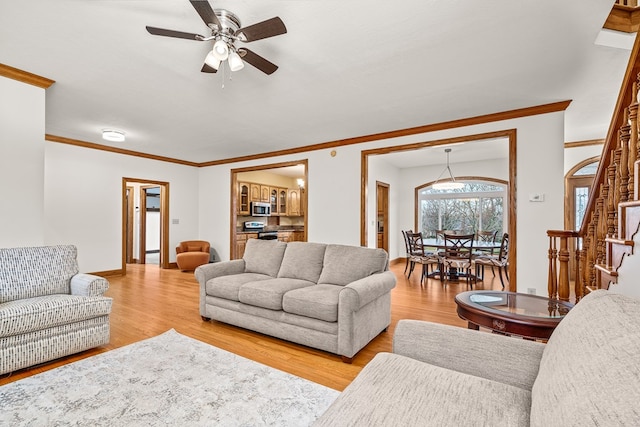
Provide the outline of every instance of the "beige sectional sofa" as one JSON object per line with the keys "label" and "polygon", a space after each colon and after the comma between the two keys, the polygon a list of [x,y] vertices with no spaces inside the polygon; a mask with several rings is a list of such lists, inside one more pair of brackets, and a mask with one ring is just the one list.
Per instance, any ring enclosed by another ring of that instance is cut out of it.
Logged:
{"label": "beige sectional sofa", "polygon": [[199,266],[194,273],[200,284],[200,313],[204,320],[213,319],[339,355],[349,363],[355,354],[389,326],[391,319],[390,292],[395,286],[396,280],[394,274],[388,270],[388,255],[384,250],[361,247],[304,242],[285,243],[273,240],[249,239],[242,259],[234,260]]}
{"label": "beige sectional sofa", "polygon": [[0,249],[0,374],[17,370],[106,344],[110,341],[110,327],[109,318],[113,299],[102,296],[110,284],[102,277],[79,273],[76,247],[71,245],[58,246],[28,247]]}
{"label": "beige sectional sofa", "polygon": [[640,300],[600,290],[589,294],[570,311],[555,330],[547,344],[494,334],[414,320],[400,320],[394,334],[393,353],[380,353],[369,363],[317,421],[315,426],[537,426],[640,426]]}

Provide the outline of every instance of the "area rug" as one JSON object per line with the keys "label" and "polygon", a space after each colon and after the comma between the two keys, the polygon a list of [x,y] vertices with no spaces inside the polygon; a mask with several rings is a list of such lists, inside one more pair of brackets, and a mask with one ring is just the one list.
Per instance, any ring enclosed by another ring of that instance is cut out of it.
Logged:
{"label": "area rug", "polygon": [[258,363],[180,334],[172,329],[158,336],[107,352],[36,375],[0,387],[0,425],[24,426],[64,425],[87,426],[157,426],[161,425],[192,426],[307,426],[320,416],[340,392]]}

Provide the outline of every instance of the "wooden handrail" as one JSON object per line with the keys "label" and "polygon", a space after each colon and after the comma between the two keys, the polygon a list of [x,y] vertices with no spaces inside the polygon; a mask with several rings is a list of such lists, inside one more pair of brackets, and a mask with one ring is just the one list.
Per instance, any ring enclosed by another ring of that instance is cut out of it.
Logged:
{"label": "wooden handrail", "polygon": [[626,241],[627,236],[621,236],[619,222],[619,209],[638,199],[639,180],[636,175],[640,157],[638,113],[638,90],[640,86],[640,38],[637,34],[606,137],[598,168],[593,181],[582,223],[578,231],[558,230],[547,230],[550,241],[548,253],[549,261],[548,289],[550,298],[556,298],[567,302],[570,297],[570,249],[575,248],[574,258],[575,298],[578,302],[587,291],[601,287],[608,287],[610,282],[617,279],[617,270],[620,259],[615,259],[619,251],[614,251],[613,246]]}

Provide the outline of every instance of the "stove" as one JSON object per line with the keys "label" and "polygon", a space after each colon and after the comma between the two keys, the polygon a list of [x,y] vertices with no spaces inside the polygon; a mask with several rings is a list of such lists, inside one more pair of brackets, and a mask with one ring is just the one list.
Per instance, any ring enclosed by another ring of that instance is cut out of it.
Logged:
{"label": "stove", "polygon": [[277,231],[264,231],[258,233],[258,239],[267,240],[277,240],[278,236],[278,235]]}
{"label": "stove", "polygon": [[247,221],[243,223],[243,231],[249,231],[260,232],[264,231],[265,223],[257,221]]}

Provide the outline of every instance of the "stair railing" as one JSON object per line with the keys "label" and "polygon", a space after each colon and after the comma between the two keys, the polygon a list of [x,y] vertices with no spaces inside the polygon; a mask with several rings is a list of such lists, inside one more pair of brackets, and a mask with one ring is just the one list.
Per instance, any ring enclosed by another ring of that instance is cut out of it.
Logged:
{"label": "stair railing", "polygon": [[640,85],[640,70],[639,39],[637,35],[630,57],[604,145],[598,169],[595,175],[582,224],[578,231],[560,230],[548,230],[549,242],[549,266],[548,287],[549,297],[566,301],[571,297],[569,261],[572,257],[575,261],[573,294],[577,303],[590,290],[609,287],[609,283],[617,281],[617,269],[622,258],[621,251],[612,249],[615,244],[629,244],[626,235],[621,235],[619,228],[619,209],[630,202],[638,200],[638,161],[640,157],[638,139],[638,89]]}

